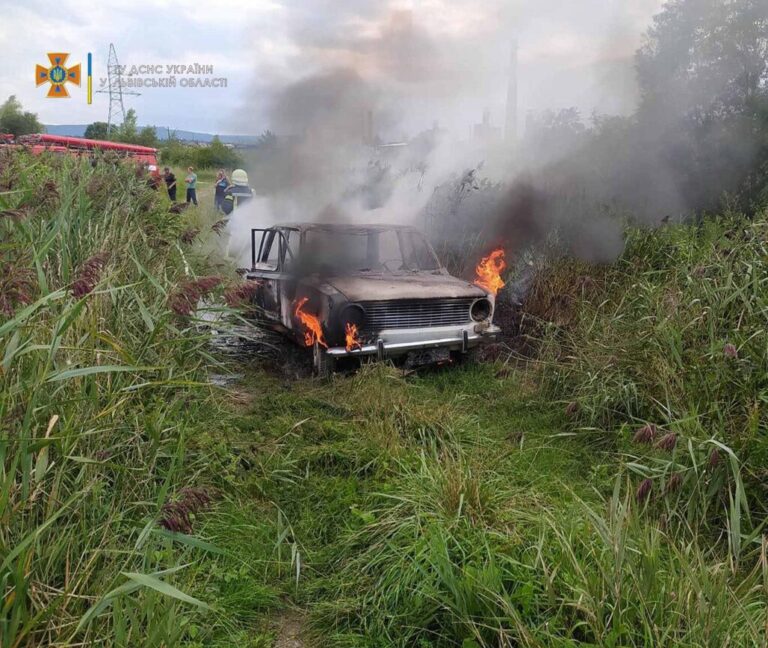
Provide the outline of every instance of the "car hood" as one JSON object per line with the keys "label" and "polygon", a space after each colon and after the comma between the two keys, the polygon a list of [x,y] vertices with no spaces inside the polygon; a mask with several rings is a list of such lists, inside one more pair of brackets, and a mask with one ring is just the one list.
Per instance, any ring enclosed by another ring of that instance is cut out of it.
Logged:
{"label": "car hood", "polygon": [[406,275],[349,276],[326,278],[323,283],[330,286],[342,294],[350,301],[373,301],[399,299],[413,299],[485,297],[486,292],[473,284],[449,275],[425,272]]}

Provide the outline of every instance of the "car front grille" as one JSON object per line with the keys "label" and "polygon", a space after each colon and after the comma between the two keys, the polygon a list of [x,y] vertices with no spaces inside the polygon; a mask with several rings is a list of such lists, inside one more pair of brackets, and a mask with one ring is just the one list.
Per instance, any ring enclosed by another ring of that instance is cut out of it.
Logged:
{"label": "car front grille", "polygon": [[464,325],[471,322],[470,308],[474,298],[444,298],[438,299],[365,301],[360,303],[366,314],[365,323],[362,328],[367,331],[378,331],[383,329],[412,328]]}

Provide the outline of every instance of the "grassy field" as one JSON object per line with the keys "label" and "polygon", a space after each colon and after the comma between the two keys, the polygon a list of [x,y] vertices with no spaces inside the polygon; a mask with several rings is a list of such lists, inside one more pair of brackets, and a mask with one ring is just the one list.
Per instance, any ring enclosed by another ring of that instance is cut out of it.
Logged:
{"label": "grassy field", "polygon": [[[171,215],[166,198],[137,183],[130,169],[91,168],[66,159],[3,157],[0,161],[0,422],[0,587],[0,646],[285,646],[285,627],[298,629],[306,646],[382,647],[611,646],[766,646],[768,590],[766,520],[766,282],[765,215],[749,223],[735,214],[697,226],[667,228],[655,233],[631,232],[628,250],[616,266],[597,269],[559,261],[540,274],[529,297],[525,328],[540,352],[533,361],[464,366],[410,376],[383,364],[327,381],[290,379],[260,362],[258,354],[224,354],[209,345],[209,332],[191,313],[200,297],[223,305],[238,287],[230,268],[217,252],[213,211],[201,197],[201,207]],[[218,305],[219,314],[235,321],[236,311]]]}

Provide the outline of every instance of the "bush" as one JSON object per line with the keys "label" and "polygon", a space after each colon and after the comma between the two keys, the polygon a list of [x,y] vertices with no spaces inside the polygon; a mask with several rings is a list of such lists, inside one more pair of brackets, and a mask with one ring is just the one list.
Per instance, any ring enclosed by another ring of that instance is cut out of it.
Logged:
{"label": "bush", "polygon": [[244,162],[240,155],[235,150],[225,145],[215,136],[210,144],[202,147],[185,145],[176,140],[171,139],[161,146],[161,163],[185,167],[192,166],[199,169],[218,168],[232,169],[243,166]]}

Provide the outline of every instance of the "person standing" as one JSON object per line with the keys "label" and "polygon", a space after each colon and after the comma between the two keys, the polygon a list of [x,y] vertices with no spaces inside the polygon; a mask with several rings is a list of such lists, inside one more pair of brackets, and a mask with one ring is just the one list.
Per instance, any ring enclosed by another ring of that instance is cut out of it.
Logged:
{"label": "person standing", "polygon": [[175,203],[176,201],[177,187],[175,174],[173,174],[169,167],[164,167],[164,175],[163,177],[166,184],[168,195],[171,202]]}
{"label": "person standing", "polygon": [[189,205],[191,201],[196,207],[198,204],[196,194],[196,186],[197,176],[194,172],[194,168],[189,165],[187,176],[185,177],[186,189],[186,201]]}
{"label": "person standing", "polygon": [[233,185],[229,186],[225,192],[222,204],[222,211],[227,215],[231,214],[235,208],[247,202],[253,198],[253,192],[248,183],[248,175],[243,169],[235,169],[232,174]]}
{"label": "person standing", "polygon": [[225,174],[224,170],[220,169],[216,177],[215,188],[214,207],[217,212],[222,211],[222,207],[226,190],[229,185],[229,181]]}
{"label": "person standing", "polygon": [[160,175],[157,166],[150,164],[147,168],[149,175],[147,182],[148,186],[154,190],[158,191],[161,184],[162,184]]}

